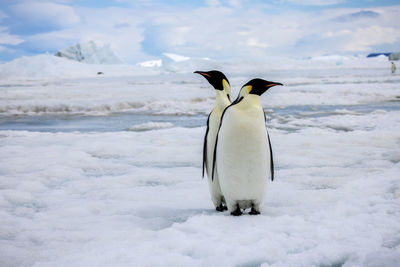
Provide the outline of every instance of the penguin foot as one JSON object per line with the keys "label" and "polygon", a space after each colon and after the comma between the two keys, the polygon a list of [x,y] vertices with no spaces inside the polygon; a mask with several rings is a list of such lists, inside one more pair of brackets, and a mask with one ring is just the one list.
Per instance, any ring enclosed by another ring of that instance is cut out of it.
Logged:
{"label": "penguin foot", "polygon": [[260,213],[260,212],[256,210],[252,207],[250,213],[249,211],[249,215],[259,215]]}
{"label": "penguin foot", "polygon": [[216,209],[218,212],[222,212],[228,209],[227,208],[227,207],[222,204],[222,203],[220,205],[216,207]]}
{"label": "penguin foot", "polygon": [[235,216],[239,216],[243,214],[240,209],[239,206],[240,205],[238,205],[236,210],[232,212],[231,211],[231,215]]}

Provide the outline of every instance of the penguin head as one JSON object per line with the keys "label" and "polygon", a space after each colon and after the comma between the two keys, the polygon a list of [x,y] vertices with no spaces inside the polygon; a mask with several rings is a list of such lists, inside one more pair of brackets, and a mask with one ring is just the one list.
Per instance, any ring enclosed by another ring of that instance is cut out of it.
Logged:
{"label": "penguin head", "polygon": [[193,73],[197,73],[201,75],[208,80],[209,83],[217,90],[225,91],[229,99],[230,91],[230,84],[226,76],[221,72],[216,70],[206,72],[204,71],[196,71]]}
{"label": "penguin head", "polygon": [[261,79],[257,78],[251,80],[244,85],[241,89],[239,96],[242,97],[251,94],[260,96],[270,88],[277,85],[282,85],[281,83],[268,81]]}

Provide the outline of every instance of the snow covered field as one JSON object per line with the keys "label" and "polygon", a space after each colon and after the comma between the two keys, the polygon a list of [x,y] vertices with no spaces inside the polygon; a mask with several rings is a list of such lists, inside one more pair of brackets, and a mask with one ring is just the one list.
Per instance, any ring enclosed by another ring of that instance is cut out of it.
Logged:
{"label": "snow covered field", "polygon": [[[0,266],[400,266],[400,75],[391,75],[388,62],[378,58],[368,61],[342,60],[339,65],[336,58],[317,59],[299,67],[253,67],[205,63],[200,67],[173,65],[160,68],[145,69],[138,67],[85,65],[60,59],[28,59],[23,63],[14,62],[0,65],[0,69],[10,71],[0,79]],[[285,87],[273,88],[262,97],[276,162],[276,180],[268,186],[264,210],[260,216],[233,217],[226,213],[215,213],[209,195],[207,181],[201,179],[202,144],[207,113],[212,109],[214,92],[204,79],[189,72],[213,68],[223,69],[232,83],[234,97],[242,85],[255,76],[284,83]],[[40,72],[24,65],[43,63]]]}

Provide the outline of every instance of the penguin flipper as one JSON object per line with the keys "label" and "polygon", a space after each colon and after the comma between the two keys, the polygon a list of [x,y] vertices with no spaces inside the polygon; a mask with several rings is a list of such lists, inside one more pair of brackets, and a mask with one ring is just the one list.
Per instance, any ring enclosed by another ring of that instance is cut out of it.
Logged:
{"label": "penguin flipper", "polygon": [[204,177],[205,169],[207,169],[207,138],[209,130],[209,120],[211,113],[210,113],[207,120],[207,125],[206,132],[204,137],[203,148],[203,159],[202,174],[203,179]]}
{"label": "penguin flipper", "polygon": [[[274,168],[273,155],[272,148],[269,135],[267,130],[268,144],[269,142],[270,156],[270,165],[271,177],[271,181],[275,180],[274,179]],[[265,122],[266,124],[266,116],[264,112],[263,111],[264,115]]]}
{"label": "penguin flipper", "polygon": [[272,148],[269,135],[267,130],[268,144],[269,142],[270,156],[270,164],[271,178],[272,182],[274,179],[274,166],[273,155]]}

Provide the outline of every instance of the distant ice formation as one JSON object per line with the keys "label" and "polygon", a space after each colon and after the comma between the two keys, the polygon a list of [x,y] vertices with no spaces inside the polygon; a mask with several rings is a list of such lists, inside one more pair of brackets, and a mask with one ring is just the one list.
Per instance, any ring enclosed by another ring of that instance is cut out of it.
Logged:
{"label": "distant ice formation", "polygon": [[86,43],[79,43],[75,45],[59,51],[54,55],[60,57],[61,57],[80,62],[92,64],[121,64],[122,62],[115,54],[111,49],[110,45],[98,46],[94,41],[90,41]]}
{"label": "distant ice formation", "polygon": [[163,55],[172,60],[175,62],[181,62],[186,61],[190,59],[190,57],[185,56],[172,53],[163,53]]}
{"label": "distant ice formation", "polygon": [[160,67],[172,64],[179,62],[184,62],[189,60],[192,58],[185,56],[172,53],[163,53],[161,59],[153,60],[146,61],[138,63],[137,65],[143,67],[149,68],[153,68],[155,67],[160,68]]}
{"label": "distant ice formation", "polygon": [[161,67],[162,65],[162,60],[160,59],[158,60],[151,60],[138,63],[137,65],[143,67]]}
{"label": "distant ice formation", "polygon": [[400,60],[400,52],[394,52],[396,53],[391,53],[389,56],[389,60]]}
{"label": "distant ice formation", "polygon": [[[290,70],[312,70],[316,71],[330,69],[388,69],[388,58],[383,55],[370,58],[354,55],[328,55],[304,58],[278,58],[274,57],[263,59],[256,61],[219,61],[202,57],[189,57],[182,55],[163,53],[159,58],[155,58],[132,65],[126,64],[105,64],[105,62],[111,63],[117,61],[112,61],[110,56],[106,56],[106,50],[113,52],[109,48],[105,49],[95,49],[88,53],[90,46],[80,44],[80,57],[85,57],[86,61],[71,60],[64,56],[61,57],[48,54],[42,54],[34,56],[27,56],[18,58],[9,62],[0,63],[0,80],[31,79],[43,79],[62,78],[95,77],[99,78],[104,76],[111,77],[124,77],[122,76],[137,77],[143,75],[158,75],[161,73],[181,73],[179,74],[191,73],[195,70],[200,69],[222,69],[231,75],[246,75],[264,76],[267,71]],[[91,62],[100,62],[96,64],[86,64]],[[90,42],[95,47],[97,47],[94,42]],[[97,75],[102,72],[105,75]],[[78,45],[74,48],[78,49]]]}
{"label": "distant ice formation", "polygon": [[[88,64],[52,55],[46,54],[42,54],[34,56],[26,57],[21,57],[9,62],[0,64],[0,79],[23,79],[64,78],[91,77],[110,76],[116,77],[127,76],[150,75],[155,75],[159,74],[159,70],[150,68],[142,68],[141,66],[137,66],[125,64]],[[100,71],[105,75],[97,75]]]}
{"label": "distant ice formation", "polygon": [[366,56],[369,57],[374,57],[383,56],[381,55],[388,57],[389,60],[391,61],[396,60],[400,60],[400,52],[386,52],[384,53],[371,53]]}

